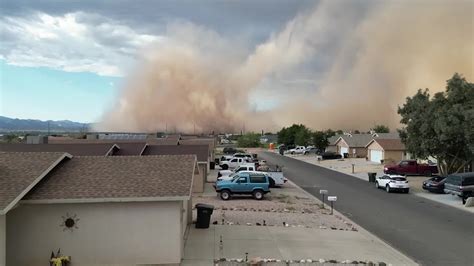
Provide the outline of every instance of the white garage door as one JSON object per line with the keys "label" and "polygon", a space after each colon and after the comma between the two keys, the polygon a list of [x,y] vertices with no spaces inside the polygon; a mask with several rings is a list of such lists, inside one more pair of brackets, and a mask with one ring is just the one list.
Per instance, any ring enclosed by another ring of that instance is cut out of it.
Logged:
{"label": "white garage door", "polygon": [[383,152],[379,150],[370,150],[370,161],[374,162],[381,163],[381,161],[383,158]]}
{"label": "white garage door", "polygon": [[348,148],[346,147],[341,147],[340,152],[340,153],[343,157],[344,153],[348,153]]}

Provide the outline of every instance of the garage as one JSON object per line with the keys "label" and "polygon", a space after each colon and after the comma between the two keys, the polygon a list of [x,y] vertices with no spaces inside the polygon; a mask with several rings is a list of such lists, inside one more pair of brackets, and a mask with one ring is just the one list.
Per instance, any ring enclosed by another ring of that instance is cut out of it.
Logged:
{"label": "garage", "polygon": [[341,147],[340,149],[340,153],[343,157],[344,155],[344,153],[348,153],[348,148],[346,147]]}
{"label": "garage", "polygon": [[404,145],[400,139],[374,139],[368,143],[366,147],[368,152],[368,160],[372,162],[381,163],[381,160],[383,160],[383,163],[392,162],[398,162],[406,157],[406,150]]}
{"label": "garage", "polygon": [[371,162],[381,163],[381,160],[383,160],[383,151],[379,150],[369,150],[370,157],[369,155],[369,157]]}

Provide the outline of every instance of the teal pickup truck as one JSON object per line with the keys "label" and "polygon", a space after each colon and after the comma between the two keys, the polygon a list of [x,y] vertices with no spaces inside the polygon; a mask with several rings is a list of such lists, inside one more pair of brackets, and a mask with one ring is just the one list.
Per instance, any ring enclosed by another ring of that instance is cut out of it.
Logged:
{"label": "teal pickup truck", "polygon": [[219,193],[222,200],[229,200],[233,194],[251,194],[257,200],[262,200],[265,194],[270,192],[268,176],[264,174],[260,173],[252,172],[240,172],[236,174],[232,180],[225,180],[217,181],[214,186],[217,193]]}

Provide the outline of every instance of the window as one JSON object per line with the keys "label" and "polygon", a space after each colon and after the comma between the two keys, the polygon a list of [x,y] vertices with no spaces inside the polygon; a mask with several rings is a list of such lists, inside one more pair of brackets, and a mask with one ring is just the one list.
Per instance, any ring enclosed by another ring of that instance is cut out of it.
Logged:
{"label": "window", "polygon": [[237,162],[238,159],[232,159],[231,162]]}
{"label": "window", "polygon": [[410,166],[414,166],[415,164],[415,162],[414,161],[410,161],[409,164]]}
{"label": "window", "polygon": [[400,161],[400,166],[407,166],[408,164],[408,162],[406,161],[402,161],[401,163]]}
{"label": "window", "polygon": [[238,182],[241,183],[247,183],[247,177],[239,177]]}
{"label": "window", "polygon": [[474,177],[464,177],[462,183],[463,186],[470,186],[474,185]]}
{"label": "window", "polygon": [[250,182],[253,183],[266,183],[266,179],[264,175],[254,174],[255,175],[250,175]]}
{"label": "window", "polygon": [[461,185],[461,177],[457,176],[448,176],[446,180],[446,183],[456,185]]}

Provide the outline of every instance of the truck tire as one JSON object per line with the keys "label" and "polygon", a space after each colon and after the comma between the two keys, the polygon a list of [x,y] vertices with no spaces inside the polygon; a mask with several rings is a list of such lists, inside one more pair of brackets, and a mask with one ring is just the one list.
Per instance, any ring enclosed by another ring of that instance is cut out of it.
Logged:
{"label": "truck tire", "polygon": [[269,178],[269,186],[270,188],[274,188],[275,186],[275,180],[274,182],[273,178]]}
{"label": "truck tire", "polygon": [[378,190],[380,188],[379,185],[378,181],[375,182],[375,186]]}
{"label": "truck tire", "polygon": [[220,196],[222,200],[229,200],[231,197],[231,192],[228,190],[223,190],[220,192]]}
{"label": "truck tire", "polygon": [[225,164],[220,167],[224,170],[226,170],[230,167],[226,164]]}
{"label": "truck tire", "polygon": [[255,190],[253,193],[253,195],[254,199],[258,200],[262,200],[264,196],[264,192],[261,190]]}

